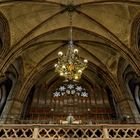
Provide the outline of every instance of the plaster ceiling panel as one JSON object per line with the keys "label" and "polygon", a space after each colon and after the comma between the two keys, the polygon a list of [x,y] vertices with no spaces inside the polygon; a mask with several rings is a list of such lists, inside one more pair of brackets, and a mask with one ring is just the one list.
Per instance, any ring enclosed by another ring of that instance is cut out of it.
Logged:
{"label": "plaster ceiling panel", "polygon": [[[91,53],[91,54],[97,58],[104,64],[106,64],[109,58],[115,55],[115,51],[108,46],[105,46],[105,44],[94,43],[90,45],[88,44],[81,44],[83,43],[79,44],[83,47],[85,47],[87,51]],[[85,57],[87,57],[86,55]]]}
{"label": "plaster ceiling panel", "polygon": [[48,32],[52,32],[57,29],[65,27],[69,25],[69,19],[68,14],[67,12],[60,14],[59,14],[53,18],[42,24],[40,24],[42,25],[38,27],[40,28],[34,29],[34,31],[25,38],[20,45],[22,45],[29,41],[33,39],[36,40],[36,37],[41,36],[46,33]]}
{"label": "plaster ceiling panel", "polygon": [[[34,43],[41,42],[45,40],[48,41],[69,41],[70,39],[70,27],[66,27],[68,28],[59,29],[49,33],[45,35],[40,38],[34,40]],[[104,40],[95,34],[94,34],[91,32],[86,31],[84,30],[78,29],[74,27],[73,28],[73,40],[76,41],[82,41],[87,40],[85,41],[99,42],[104,44],[108,44],[109,43],[105,40]]]}
{"label": "plaster ceiling panel", "polygon": [[113,4],[102,4],[104,5],[98,4],[95,5],[91,4],[80,7],[80,10],[88,15],[97,21],[110,31],[118,38],[124,43],[127,45],[128,43],[128,39],[130,24],[130,14],[128,8],[128,4],[115,4],[111,3]]}
{"label": "plaster ceiling panel", "polygon": [[57,73],[54,72],[54,70],[50,70],[52,71],[47,71],[45,74],[44,78],[46,82],[46,84],[47,86],[49,82],[56,77]]}
{"label": "plaster ceiling panel", "polygon": [[112,41],[112,42],[116,43],[116,39],[111,35],[109,33],[105,28],[102,28],[100,24],[98,24],[90,19],[80,14],[75,14],[73,17],[73,25],[77,27],[78,28],[84,29],[88,31],[92,32],[99,35],[100,36],[101,36],[107,39]]}
{"label": "plaster ceiling panel", "polygon": [[[22,45],[29,41],[33,39],[36,40],[37,35],[38,36],[42,36],[44,33],[56,31],[54,30],[59,29],[66,27],[70,25],[69,17],[67,12],[64,13],[60,14],[55,17],[56,18],[51,19],[45,23],[41,25],[38,29],[34,30],[34,32],[28,36],[27,37],[20,45]],[[95,23],[88,20],[84,17],[79,14],[73,13],[73,26],[83,29],[84,29],[88,31],[94,32],[105,37],[109,39],[112,37],[110,36],[109,36],[108,32],[104,30],[98,25]],[[111,40],[115,42],[113,39]]]}
{"label": "plaster ceiling panel", "polygon": [[28,58],[32,58],[32,59],[36,64],[42,59],[46,56],[48,55],[56,49],[57,49],[59,45],[60,47],[62,43],[56,43],[58,44],[50,43],[45,43],[47,44],[44,43],[42,44],[38,44],[37,46],[33,46],[37,49],[30,49],[25,52],[23,56],[27,57],[26,58],[30,57]]}
{"label": "plaster ceiling panel", "polygon": [[60,7],[55,5],[50,4],[30,3],[22,2],[17,2],[7,5],[1,6],[1,10],[4,15],[5,15],[9,22],[11,35],[11,45],[15,44],[16,43],[24,36],[38,25],[42,22],[48,18],[52,15],[60,10]]}
{"label": "plaster ceiling panel", "polygon": [[26,75],[38,64],[41,60],[52,52],[57,48],[59,44],[55,45],[57,44],[54,45],[53,43],[53,45],[49,44],[39,44],[38,46],[34,46],[34,50],[33,48],[29,49],[22,54],[22,55],[24,66],[25,75]]}
{"label": "plaster ceiling panel", "polygon": [[51,80],[52,81],[54,78],[55,80],[57,76],[58,80],[60,78],[55,71],[51,69],[51,70],[48,71],[47,69],[46,71],[41,77],[37,83],[39,85],[40,85],[45,82],[46,88],[48,88],[48,86]]}
{"label": "plaster ceiling panel", "polygon": [[83,73],[82,77],[83,76],[87,76],[85,77],[93,84],[97,83],[99,81],[99,77],[98,77],[96,72],[95,74],[95,72],[88,69],[86,69]]}

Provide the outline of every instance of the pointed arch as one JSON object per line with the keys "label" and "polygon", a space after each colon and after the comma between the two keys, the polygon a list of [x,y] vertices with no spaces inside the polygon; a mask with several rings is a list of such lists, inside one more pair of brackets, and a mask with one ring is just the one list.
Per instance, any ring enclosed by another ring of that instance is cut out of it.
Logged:
{"label": "pointed arch", "polygon": [[10,32],[9,25],[8,21],[2,12],[0,12],[0,52],[1,58],[5,53],[6,55],[6,52],[10,46]]}

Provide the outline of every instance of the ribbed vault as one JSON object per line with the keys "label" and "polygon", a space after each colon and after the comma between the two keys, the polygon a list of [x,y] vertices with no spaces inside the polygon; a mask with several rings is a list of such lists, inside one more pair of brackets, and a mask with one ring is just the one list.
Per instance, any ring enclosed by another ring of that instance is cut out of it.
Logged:
{"label": "ribbed vault", "polygon": [[[7,44],[3,45],[4,49],[1,49],[0,66],[1,73],[5,73],[11,65],[15,63],[19,57],[22,61],[22,67],[19,68],[22,72],[22,79],[19,79],[20,83],[18,88],[14,94],[13,99],[21,101],[23,103],[28,95],[32,87],[44,83],[48,86],[63,82],[63,79],[54,72],[54,64],[57,60],[57,55],[58,51],[63,50],[65,53],[69,39],[69,29],[70,25],[69,21],[70,1],[64,0],[1,0],[0,5],[0,10],[2,17],[0,15],[0,27],[6,30],[0,30],[0,39],[4,39],[5,33],[7,37]],[[139,23],[138,19],[140,10],[140,4],[139,0],[127,0],[123,1],[119,0],[77,0],[72,2],[71,9],[73,24],[73,36],[74,44],[79,50],[80,57],[86,58],[89,62],[88,67],[84,72],[80,81],[81,83],[90,88],[95,84],[103,85],[105,87],[110,87],[116,100],[120,100],[125,98],[123,92],[121,89],[119,80],[123,80],[122,75],[128,65],[132,67],[133,71],[138,75],[140,74],[140,65],[139,50],[136,46],[136,41],[135,39],[138,35],[137,31],[140,27],[134,28]],[[5,23],[3,23],[3,18],[5,18]]]}

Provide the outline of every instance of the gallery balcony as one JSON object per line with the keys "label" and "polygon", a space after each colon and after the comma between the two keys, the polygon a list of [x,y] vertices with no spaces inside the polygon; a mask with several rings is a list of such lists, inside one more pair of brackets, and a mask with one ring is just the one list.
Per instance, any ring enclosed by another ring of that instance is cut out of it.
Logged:
{"label": "gallery balcony", "polygon": [[140,125],[136,124],[102,124],[80,125],[56,124],[9,124],[2,124],[4,125],[0,125],[0,140],[26,140],[32,140],[30,139],[39,140],[69,140],[67,139],[78,140],[80,139],[85,140],[89,139],[100,140],[108,140],[110,139],[117,140],[121,139],[126,140],[131,140],[135,139],[139,140],[140,138]]}

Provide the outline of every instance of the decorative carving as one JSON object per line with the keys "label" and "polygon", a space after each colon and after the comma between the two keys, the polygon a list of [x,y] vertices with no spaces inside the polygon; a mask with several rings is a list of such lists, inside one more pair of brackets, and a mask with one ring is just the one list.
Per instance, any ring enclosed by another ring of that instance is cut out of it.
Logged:
{"label": "decorative carving", "polygon": [[53,139],[69,140],[69,138],[71,138],[77,140],[80,138],[83,139],[98,139],[102,140],[102,139],[106,140],[106,138],[113,139],[118,139],[123,138],[123,140],[132,139],[138,139],[140,136],[140,127],[137,125],[133,125],[125,125],[124,126],[120,125],[96,125],[89,125],[85,126],[77,125],[54,125],[48,126],[42,125],[44,126],[38,125],[40,126],[36,127],[33,125],[20,125],[20,127],[17,125],[3,125],[1,129],[0,127],[0,136],[1,140],[7,139],[13,139],[11,138],[17,139],[21,138],[23,139],[27,138],[30,139],[35,138],[39,140],[44,139],[48,140]]}
{"label": "decorative carving", "polygon": [[1,71],[0,72],[0,83],[5,80],[6,80],[6,74]]}

